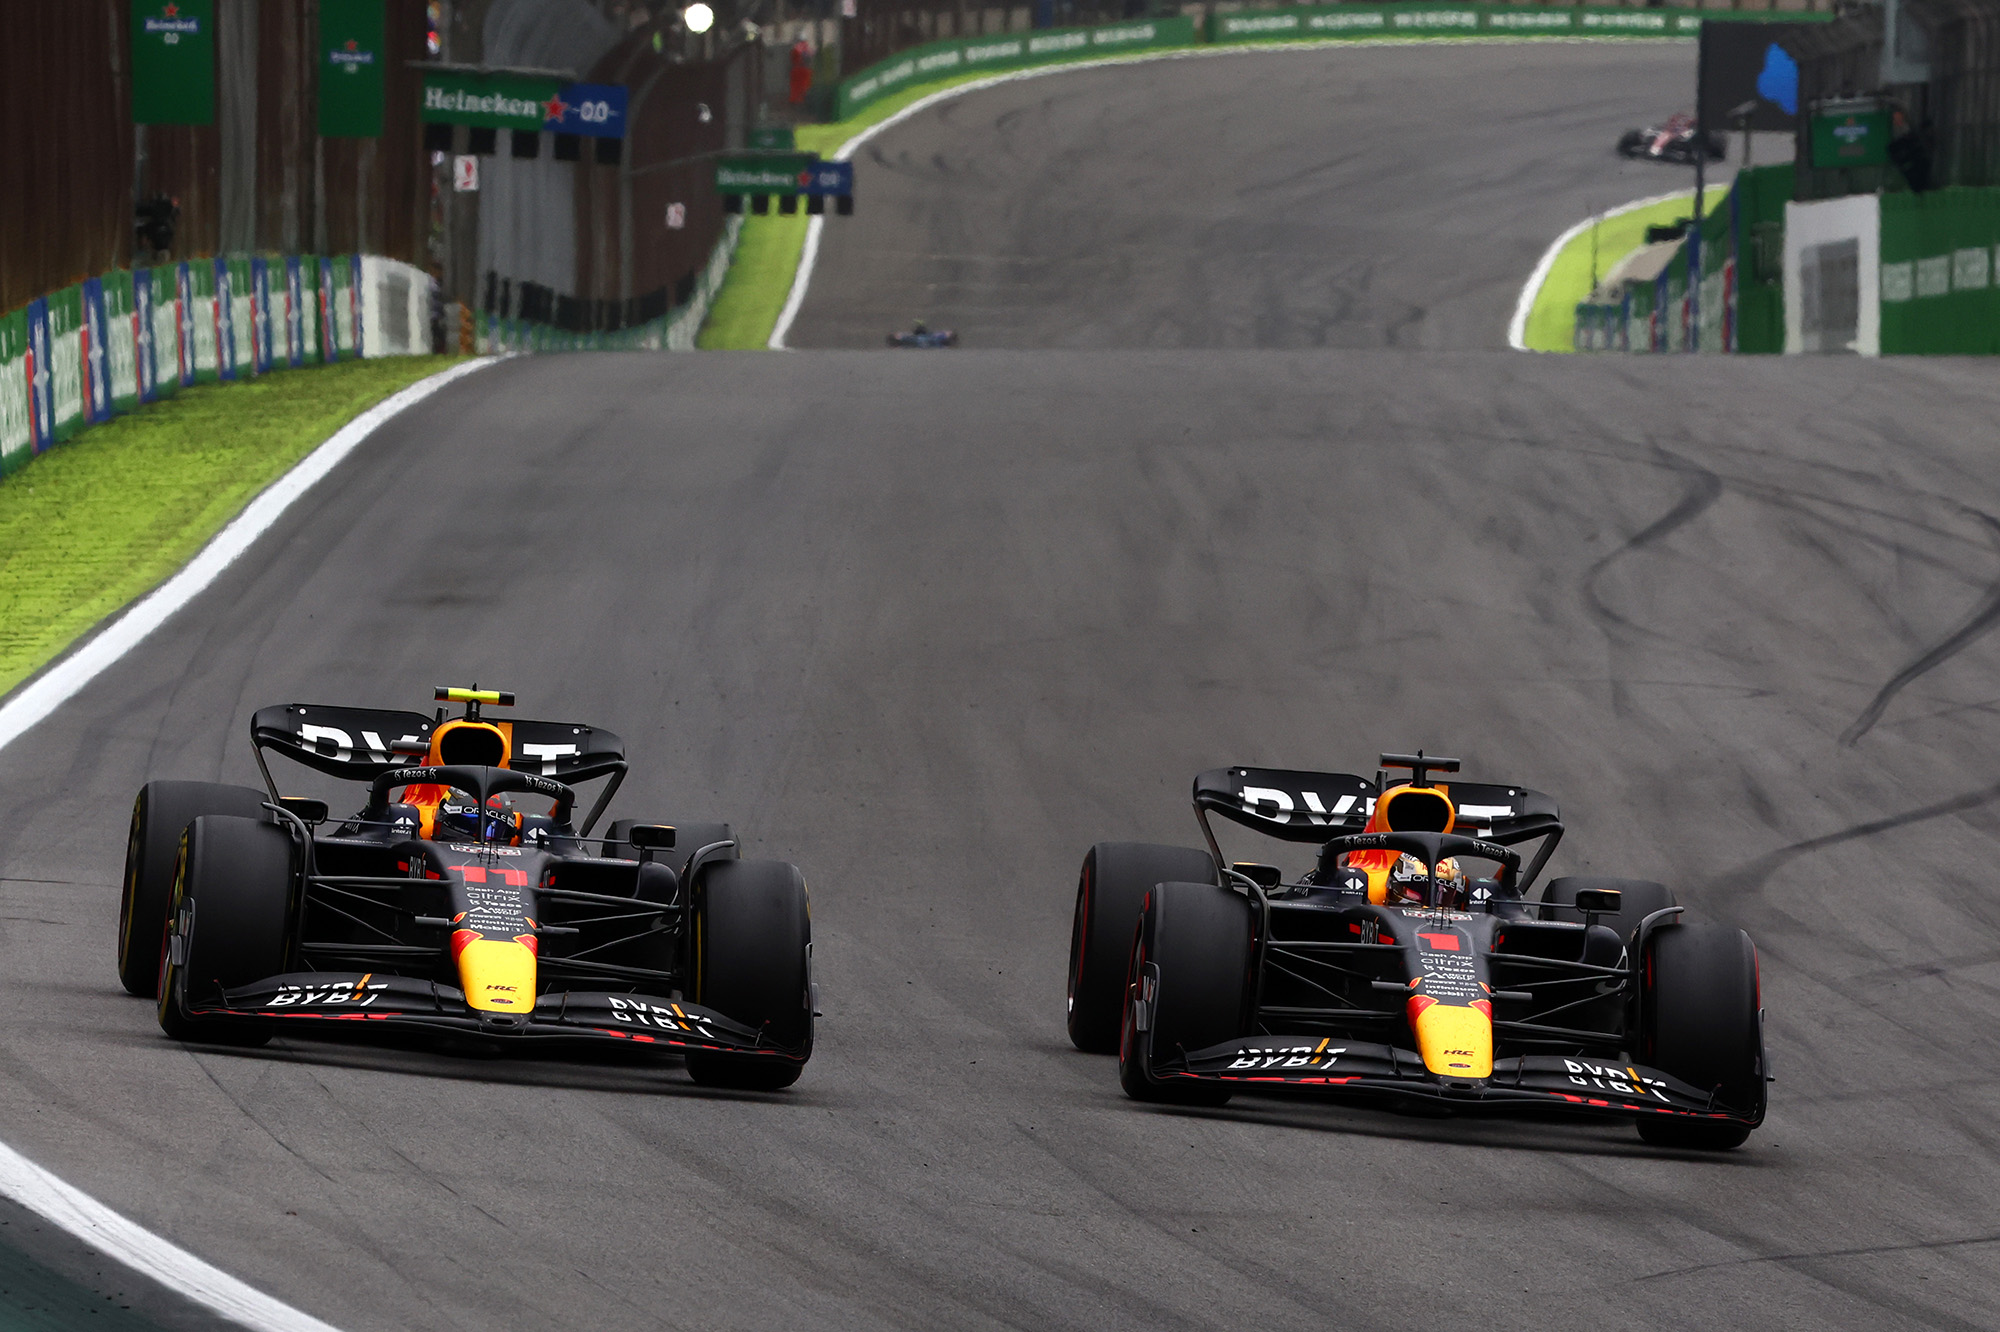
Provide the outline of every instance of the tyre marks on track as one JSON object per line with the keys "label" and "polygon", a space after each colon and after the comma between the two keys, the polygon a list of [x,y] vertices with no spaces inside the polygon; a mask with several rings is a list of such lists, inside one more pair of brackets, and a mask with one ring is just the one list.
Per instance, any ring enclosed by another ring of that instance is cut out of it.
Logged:
{"label": "tyre marks on track", "polygon": [[[1945,638],[1910,662],[1881,687],[1869,703],[1840,737],[1842,747],[1852,747],[1877,723],[1892,701],[1907,685],[1946,662],[1990,631],[2000,620],[2000,573],[1996,573],[1984,596],[1964,621]],[[1983,511],[1967,509],[1968,513],[1984,525],[1995,548],[1996,555],[2000,555],[2000,521]]]}

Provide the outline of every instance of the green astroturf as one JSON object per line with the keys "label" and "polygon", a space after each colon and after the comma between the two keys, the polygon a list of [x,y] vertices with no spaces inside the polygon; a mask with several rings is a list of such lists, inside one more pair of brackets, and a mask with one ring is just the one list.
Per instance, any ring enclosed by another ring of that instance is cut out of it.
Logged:
{"label": "green astroturf", "polygon": [[388,358],[272,373],[249,381],[190,388],[61,443],[0,482],[0,693],[11,688],[54,657],[86,630],[172,574],[255,495],[359,412],[458,358],[425,356]]}
{"label": "green astroturf", "polygon": [[[1536,293],[1523,339],[1530,350],[1566,353],[1574,350],[1575,306],[1587,298],[1592,288],[1592,230],[1587,228],[1565,245]],[[1600,280],[1620,260],[1643,245],[1647,226],[1669,224],[1692,214],[1693,195],[1691,190],[1666,201],[1605,218],[1596,229],[1596,275]],[[1707,191],[1706,208],[1711,215],[1727,200],[1727,186]]]}

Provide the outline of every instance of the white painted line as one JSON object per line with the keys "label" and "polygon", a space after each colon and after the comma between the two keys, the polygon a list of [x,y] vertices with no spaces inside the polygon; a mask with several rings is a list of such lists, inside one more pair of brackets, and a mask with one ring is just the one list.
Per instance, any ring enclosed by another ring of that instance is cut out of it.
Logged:
{"label": "white painted line", "polygon": [[190,600],[207,587],[315,483],[324,477],[383,423],[452,382],[498,359],[486,356],[450,368],[411,385],[357,416],[263,491],[178,572],[65,659],[58,662],[0,706],[0,749],[5,747],[77,693],[94,678],[122,658]]}
{"label": "white painted line", "polygon": [[[837,149],[831,160],[846,161],[870,138],[940,102],[1004,83],[1088,69],[1169,60],[1260,53],[1349,49],[1353,50],[1456,44],[1499,45],[1542,44],[1605,44],[1638,42],[1689,41],[1693,39],[1607,36],[1402,38],[1398,39],[1314,39],[1295,41],[1262,41],[1136,53],[1043,66],[998,74],[952,86],[927,95],[860,132]],[[768,350],[785,350],[788,333],[804,301],[816,262],[824,216],[809,219],[805,242],[787,299],[767,341]]]}
{"label": "white painted line", "polygon": [[1522,289],[1508,327],[1508,339],[1511,349],[1522,351],[1532,350],[1525,345],[1525,331],[1536,299],[1549,273],[1564,247],[1596,223],[1640,209],[1682,198],[1692,201],[1692,191],[1688,190],[1637,199],[1580,221],[1559,235],[1543,254]]}
{"label": "white painted line", "polygon": [[104,1254],[164,1284],[182,1296],[254,1332],[337,1332],[332,1326],[263,1293],[116,1212],[5,1146],[0,1144],[0,1192]]}

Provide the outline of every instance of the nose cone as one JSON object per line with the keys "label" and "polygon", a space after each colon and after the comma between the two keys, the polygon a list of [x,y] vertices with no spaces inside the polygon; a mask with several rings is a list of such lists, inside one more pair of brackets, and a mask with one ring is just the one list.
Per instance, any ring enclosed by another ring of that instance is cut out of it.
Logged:
{"label": "nose cone", "polygon": [[1408,1014],[1427,1070],[1443,1077],[1458,1079],[1484,1079],[1492,1076],[1493,1040],[1490,1003],[1482,1000],[1466,1005],[1445,1005],[1420,994],[1409,999]]}
{"label": "nose cone", "polygon": [[525,1015],[533,1010],[536,991],[537,959],[532,935],[522,939],[496,940],[484,938],[467,929],[454,933],[453,949],[464,994],[468,1005],[476,1011]]}

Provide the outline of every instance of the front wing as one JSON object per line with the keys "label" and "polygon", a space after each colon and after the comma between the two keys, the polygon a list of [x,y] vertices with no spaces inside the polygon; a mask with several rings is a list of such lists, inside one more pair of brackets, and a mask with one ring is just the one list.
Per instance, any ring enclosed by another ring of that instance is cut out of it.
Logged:
{"label": "front wing", "polygon": [[1348,1094],[1422,1098],[1465,1110],[1537,1109],[1616,1117],[1651,1114],[1756,1125],[1762,1121],[1762,1106],[1742,1107],[1719,1103],[1714,1096],[1655,1069],[1568,1056],[1530,1055],[1496,1061],[1488,1079],[1443,1078],[1428,1071],[1417,1054],[1390,1046],[1312,1036],[1268,1036],[1229,1042],[1189,1053],[1155,1054],[1150,1072],[1161,1083],[1195,1080],[1239,1085],[1243,1091],[1290,1088]]}
{"label": "front wing", "polygon": [[335,1023],[421,1029],[505,1040],[623,1042],[681,1051],[715,1051],[800,1061],[802,1052],[767,1043],[756,1029],[690,1003],[635,994],[570,991],[543,995],[529,1014],[501,1014],[472,1009],[457,988],[419,979],[378,973],[309,972],[279,975],[184,1005],[189,1018],[289,1024]]}

